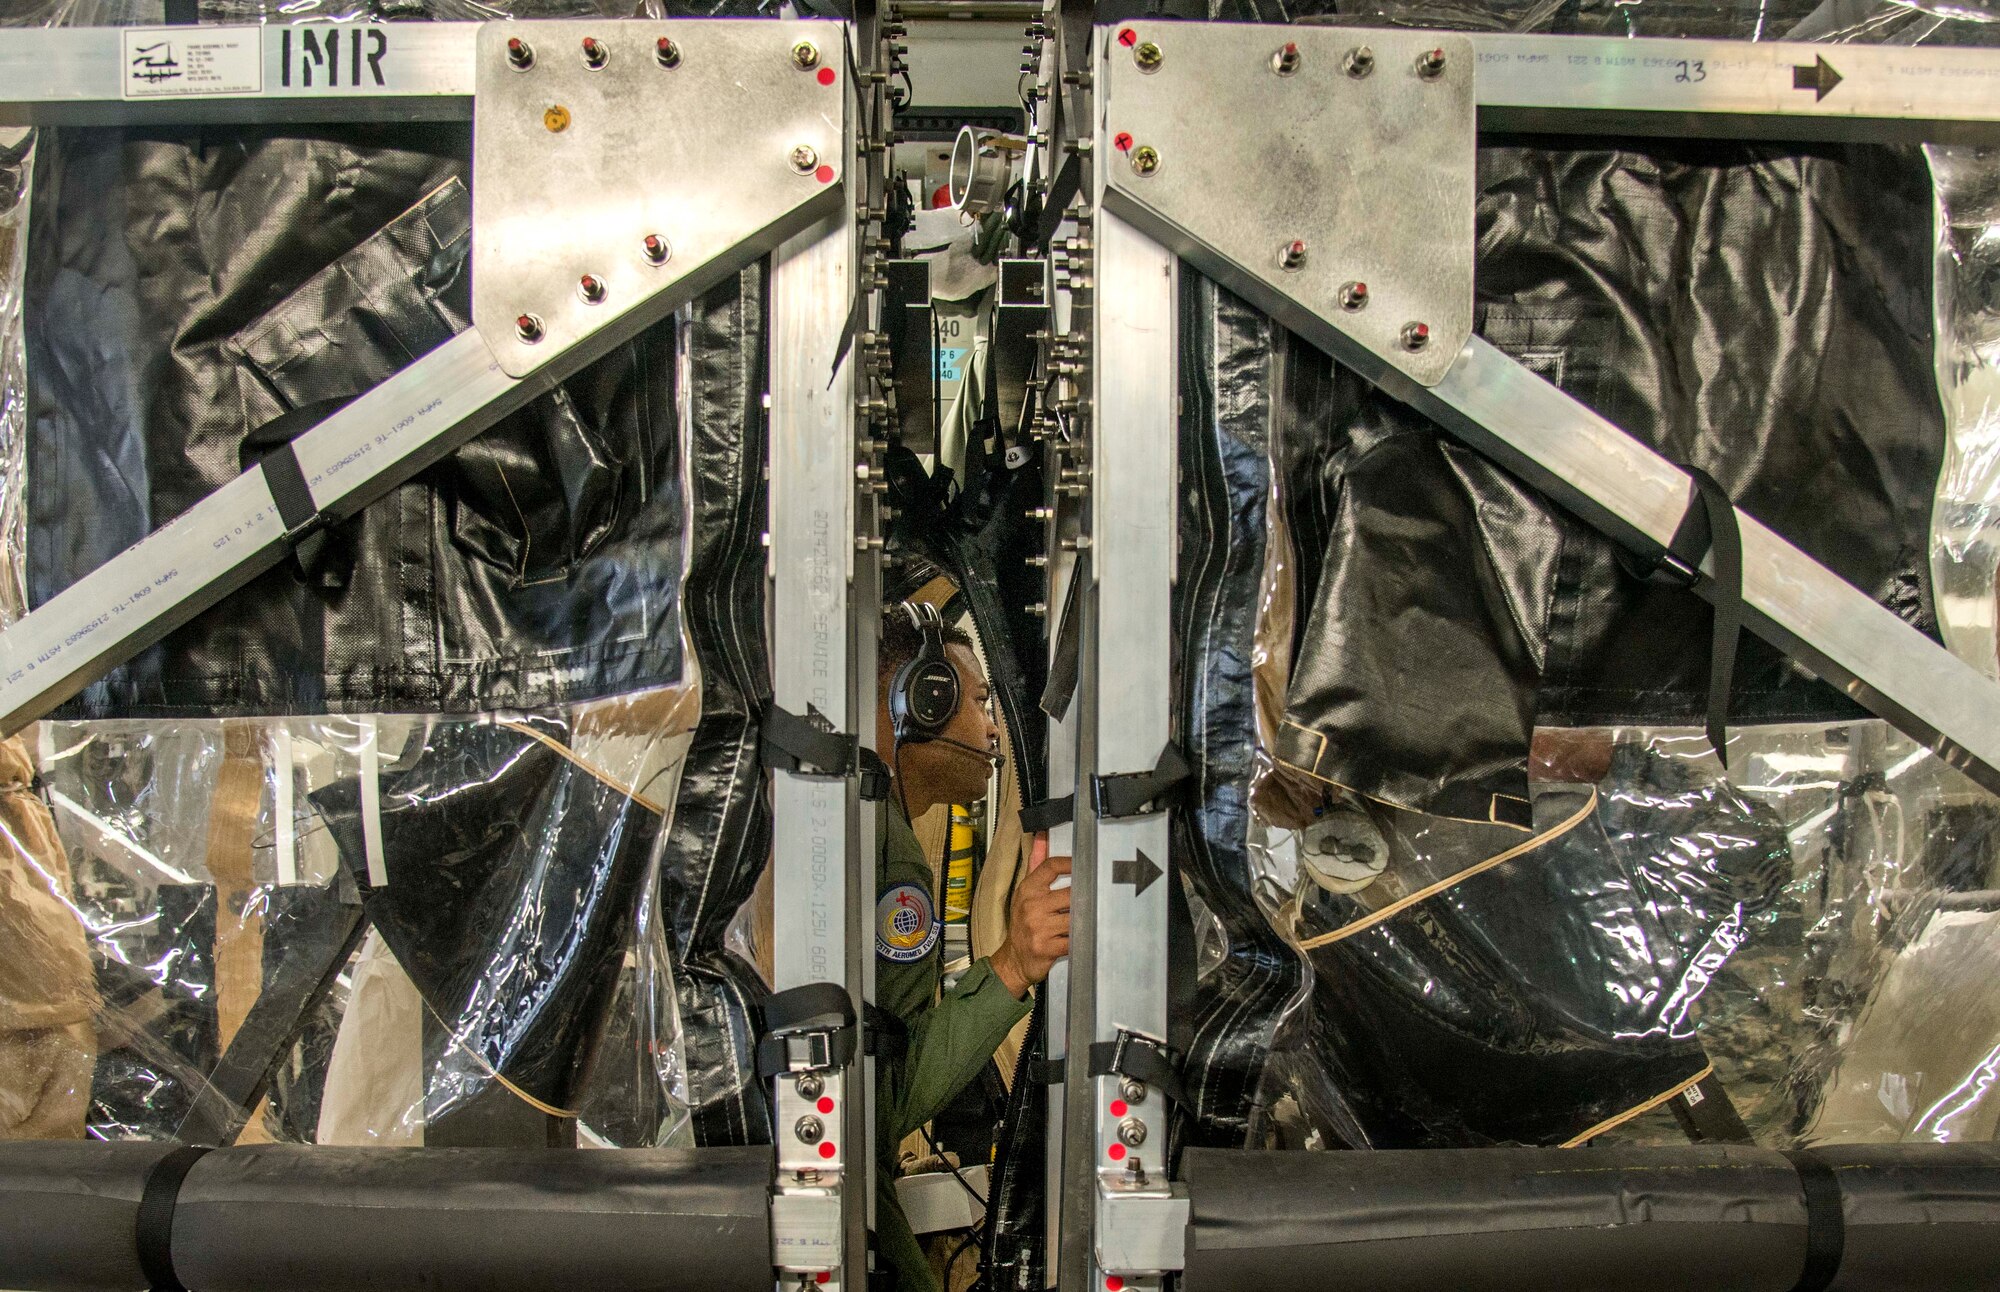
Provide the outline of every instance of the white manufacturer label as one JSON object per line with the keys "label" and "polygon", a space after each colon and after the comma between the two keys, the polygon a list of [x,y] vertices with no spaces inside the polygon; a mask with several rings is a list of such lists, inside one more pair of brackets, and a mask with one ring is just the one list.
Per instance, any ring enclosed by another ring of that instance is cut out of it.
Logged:
{"label": "white manufacturer label", "polygon": [[123,98],[130,99],[262,93],[262,29],[258,27],[179,26],[162,28],[126,29],[122,32],[124,65]]}

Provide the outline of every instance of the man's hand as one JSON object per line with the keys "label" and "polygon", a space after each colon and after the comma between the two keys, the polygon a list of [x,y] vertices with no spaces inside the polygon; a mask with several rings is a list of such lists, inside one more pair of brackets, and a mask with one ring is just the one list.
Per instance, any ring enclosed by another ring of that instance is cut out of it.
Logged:
{"label": "man's hand", "polygon": [[[1017,1000],[1046,978],[1054,962],[1068,954],[1070,939],[1070,891],[1071,857],[1052,857],[1034,866],[1018,886],[1011,899],[1007,940],[989,957],[994,971]],[[1046,853],[1045,836],[1037,838],[1032,856]],[[1054,887],[1058,879],[1066,881],[1059,887]]]}

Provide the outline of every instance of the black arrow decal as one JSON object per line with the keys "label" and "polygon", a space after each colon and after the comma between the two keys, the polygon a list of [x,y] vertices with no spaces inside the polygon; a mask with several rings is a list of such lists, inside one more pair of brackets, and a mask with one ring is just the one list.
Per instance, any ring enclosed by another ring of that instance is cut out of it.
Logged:
{"label": "black arrow decal", "polygon": [[1132,884],[1134,897],[1144,893],[1164,872],[1142,850],[1137,850],[1136,858],[1129,859],[1113,859],[1113,883],[1118,884]]}
{"label": "black arrow decal", "polygon": [[1824,99],[1844,78],[1820,55],[1814,65],[1804,66],[1794,65],[1794,90],[1811,89],[1815,91],[1816,102]]}

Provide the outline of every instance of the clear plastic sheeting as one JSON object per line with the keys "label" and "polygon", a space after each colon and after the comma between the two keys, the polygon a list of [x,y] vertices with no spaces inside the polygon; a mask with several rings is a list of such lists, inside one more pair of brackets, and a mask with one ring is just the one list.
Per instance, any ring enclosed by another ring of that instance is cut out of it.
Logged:
{"label": "clear plastic sheeting", "polygon": [[26,746],[0,745],[0,819],[8,823],[0,915],[9,956],[0,992],[0,1054],[0,1137],[25,1126],[34,1137],[181,1138],[203,1143],[512,1144],[553,1142],[575,1128],[583,1143],[659,1145],[684,1127],[672,972],[649,892],[698,706],[694,691],[673,688],[538,716],[486,719],[386,718],[39,725],[40,788],[31,790]]}
{"label": "clear plastic sheeting", "polygon": [[1933,519],[1932,569],[1940,627],[1952,651],[1990,676],[2000,677],[2000,603],[1996,602],[1996,581],[2000,581],[2000,164],[1988,148],[1933,146],[1927,149],[1938,197],[1937,322],[1939,376],[1950,436]]}
{"label": "clear plastic sheeting", "polygon": [[1260,889],[1274,921],[1307,956],[1310,982],[1266,1096],[1279,1142],[1392,1146],[1485,1142],[1686,1141],[1660,1105],[1710,1073],[1758,1142],[1775,1148],[1857,1142],[1989,1140],[2000,1117],[1991,1089],[2000,1066],[2000,1004],[1991,989],[1999,919],[2000,803],[1880,722],[1845,726],[1747,728],[1732,734],[1726,773],[1698,731],[1593,729],[1541,732],[1536,751],[1537,835],[1496,849],[1456,823],[1408,821],[1373,804],[1341,804],[1300,830],[1262,824],[1253,834]]}

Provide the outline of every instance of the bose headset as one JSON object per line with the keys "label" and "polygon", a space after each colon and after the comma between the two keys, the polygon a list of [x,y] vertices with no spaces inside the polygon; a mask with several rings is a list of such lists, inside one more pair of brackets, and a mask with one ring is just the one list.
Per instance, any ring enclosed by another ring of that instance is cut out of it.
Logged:
{"label": "bose headset", "polygon": [[901,606],[922,639],[916,655],[900,667],[890,683],[888,699],[893,733],[898,745],[938,739],[955,715],[962,699],[958,673],[946,654],[942,618],[933,604],[905,601]]}

